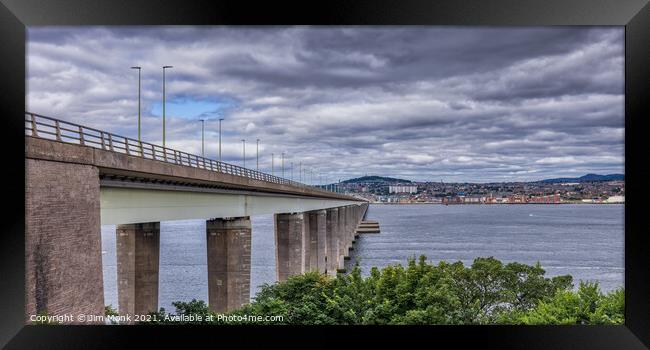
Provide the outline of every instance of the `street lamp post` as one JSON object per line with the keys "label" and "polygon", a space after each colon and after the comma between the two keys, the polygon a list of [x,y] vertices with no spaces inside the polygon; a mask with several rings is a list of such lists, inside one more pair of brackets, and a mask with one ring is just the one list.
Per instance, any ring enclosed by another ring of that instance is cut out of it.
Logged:
{"label": "street lamp post", "polygon": [[272,155],[272,164],[271,162],[272,170],[271,168],[273,177],[274,175],[274,153],[270,154]]}
{"label": "street lamp post", "polygon": [[259,171],[259,147],[260,139],[257,139],[256,152],[256,170]]}
{"label": "street lamp post", "polygon": [[245,139],[240,140],[242,141],[243,145],[243,167],[246,168],[246,164],[245,162],[246,158],[245,153]]}
{"label": "street lamp post", "polygon": [[302,162],[299,162],[299,182],[303,183],[302,182]]}
{"label": "street lamp post", "polygon": [[134,66],[130,68],[133,69],[137,69],[138,71],[138,140],[140,143],[141,139],[141,67],[139,66]]}
{"label": "street lamp post", "polygon": [[169,68],[173,68],[173,66],[164,66],[162,67],[163,71],[163,122],[163,148],[165,147],[166,143],[166,105],[165,107],[166,102],[166,98],[165,93],[166,95],[165,86],[165,70]]}
{"label": "street lamp post", "polygon": [[290,162],[290,177],[293,182],[293,162]]}
{"label": "street lamp post", "polygon": [[286,153],[282,152],[281,155],[281,172],[282,176],[280,177],[284,178],[284,154]]}
{"label": "street lamp post", "polygon": [[202,157],[206,158],[205,157],[204,142],[204,119],[200,119],[201,123],[201,127],[202,145]]}
{"label": "street lamp post", "polygon": [[222,150],[221,146],[222,144],[221,140],[222,136],[221,129],[222,131],[221,127],[222,121],[225,119],[221,118],[219,120],[219,160],[221,163],[222,159]]}

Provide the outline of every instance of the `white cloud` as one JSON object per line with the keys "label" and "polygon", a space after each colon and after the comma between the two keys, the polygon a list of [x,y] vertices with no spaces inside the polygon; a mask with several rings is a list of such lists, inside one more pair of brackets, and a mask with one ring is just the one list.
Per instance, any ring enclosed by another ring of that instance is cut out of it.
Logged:
{"label": "white cloud", "polygon": [[225,27],[167,27],[125,28],[77,27],[73,28],[29,27],[28,46],[28,110],[132,137],[137,133],[137,73],[129,68],[134,65],[142,65],[143,139],[161,144],[162,65],[175,65],[167,74],[167,101],[185,101],[188,106],[167,114],[168,144],[187,152],[200,153],[200,128],[195,120],[206,117],[206,152],[209,157],[218,158],[218,117],[223,118],[223,159],[240,164],[242,151],[241,138],[247,139],[247,155],[254,159],[255,139],[261,138],[260,166],[270,172],[271,154],[286,153],[287,159],[337,179],[369,174],[406,177],[418,180],[444,177],[446,181],[488,181],[496,179],[526,180],[560,176],[579,171],[623,172],[623,32],[621,28],[501,28],[441,27],[341,28],[281,27],[265,28]]}

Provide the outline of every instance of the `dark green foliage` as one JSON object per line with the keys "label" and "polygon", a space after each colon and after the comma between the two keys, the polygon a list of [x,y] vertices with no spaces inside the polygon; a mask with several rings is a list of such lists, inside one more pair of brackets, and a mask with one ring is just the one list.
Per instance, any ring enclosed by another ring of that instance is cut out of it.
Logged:
{"label": "dark green foliage", "polygon": [[[399,265],[372,269],[369,276],[363,278],[358,265],[347,275],[340,274],[333,278],[313,272],[291,277],[285,282],[263,286],[252,303],[232,312],[227,315],[280,315],[284,320],[267,324],[297,324],[301,325],[336,324],[533,324],[619,324],[623,323],[624,295],[622,289],[603,296],[596,284],[580,284],[578,291],[572,291],[572,277],[568,275],[548,278],[539,263],[533,266],[517,263],[504,264],[493,258],[477,258],[469,268],[459,262],[453,263],[441,262],[437,265],[427,263],[422,255],[419,260],[410,259],[406,267]],[[214,315],[203,301],[194,300],[189,303],[175,302],[177,315]],[[206,323],[231,324],[251,323],[249,321],[221,321]],[[166,313],[163,308],[156,316],[162,321]]]}
{"label": "dark green foliage", "polygon": [[540,301],[537,306],[523,313],[513,313],[509,319],[503,319],[502,323],[527,324],[545,324],[549,325],[566,324],[624,324],[624,292],[622,288],[605,295],[601,294],[597,283],[581,283],[577,292],[564,290],[558,292],[552,299]]}
{"label": "dark green foliage", "polygon": [[[156,316],[151,323],[172,324],[202,324],[221,323],[208,321],[208,316],[214,316],[214,314],[210,311],[208,306],[204,301],[193,299],[189,302],[185,302],[177,301],[172,303],[176,310],[176,314],[167,314],[164,308],[160,308],[160,312],[152,313],[150,314]],[[195,317],[200,316],[200,321],[194,320],[175,319],[174,317],[183,317],[182,316]]]}
{"label": "dark green foliage", "polygon": [[118,316],[118,312],[114,309],[112,305],[108,305],[106,306],[105,307],[105,316]]}

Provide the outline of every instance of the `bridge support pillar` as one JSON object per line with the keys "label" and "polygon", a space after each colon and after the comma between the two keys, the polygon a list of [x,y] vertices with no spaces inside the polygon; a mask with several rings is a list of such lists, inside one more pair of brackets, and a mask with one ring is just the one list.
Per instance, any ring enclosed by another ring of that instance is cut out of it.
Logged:
{"label": "bridge support pillar", "polygon": [[275,231],[276,253],[276,274],[278,281],[285,281],[289,276],[296,275],[303,273],[305,269],[305,261],[309,261],[309,247],[310,245],[308,215],[301,213],[283,213],[281,214],[275,214]]}
{"label": "bridge support pillar", "polygon": [[351,250],[353,245],[354,239],[354,230],[356,223],[356,210],[357,206],[355,205],[351,205],[349,206],[348,207],[348,217],[347,232],[348,240],[350,243],[350,248]]}
{"label": "bridge support pillar", "polygon": [[338,214],[339,214],[338,221],[339,219],[338,225],[339,224],[338,230],[339,236],[339,260],[340,258],[339,265],[338,269],[343,269],[343,262],[344,258],[348,256],[349,248],[349,243],[347,237],[347,206],[342,206],[344,207],[339,207]]}
{"label": "bridge support pillar", "polygon": [[100,218],[100,189],[97,168],[93,166],[32,159],[25,159],[25,189],[27,194],[25,201],[25,321],[31,323],[30,316],[46,312],[49,316],[68,314],[81,314],[101,316],[104,312]]}
{"label": "bridge support pillar", "polygon": [[338,212],[339,208],[331,208],[326,210],[326,237],[327,241],[326,254],[327,261],[326,265],[327,267],[327,274],[331,276],[336,276],[337,270],[339,267],[339,251],[338,244],[339,237]]}
{"label": "bridge support pillar", "polygon": [[219,218],[206,221],[207,256],[208,270],[208,298],[209,308],[215,312],[226,312],[240,307],[250,302],[251,247],[251,222],[249,217],[238,217],[234,218]]}
{"label": "bridge support pillar", "polygon": [[[355,243],[354,242],[354,231],[356,224],[356,211],[357,205],[351,205],[349,208],[350,216],[349,214],[348,233],[348,238],[351,243],[351,246]],[[353,248],[351,247],[351,251]]]}
{"label": "bridge support pillar", "polygon": [[309,265],[306,271],[317,271],[324,274],[326,270],[326,249],[327,245],[326,236],[326,210],[308,211],[309,219],[308,217],[310,242],[309,253]]}
{"label": "bridge support pillar", "polygon": [[158,311],[160,227],[158,222],[118,225],[116,230],[118,293],[118,310],[121,315],[141,315]]}

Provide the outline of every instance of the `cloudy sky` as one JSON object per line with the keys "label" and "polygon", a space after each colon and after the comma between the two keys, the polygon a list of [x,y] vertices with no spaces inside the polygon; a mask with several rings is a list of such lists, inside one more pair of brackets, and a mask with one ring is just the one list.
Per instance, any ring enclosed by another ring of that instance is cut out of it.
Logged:
{"label": "cloudy sky", "polygon": [[218,159],[218,119],[223,117],[223,160],[242,165],[242,139],[246,139],[247,166],[255,169],[255,140],[260,138],[260,170],[271,172],[271,152],[276,155],[276,176],[281,152],[285,152],[285,177],[290,177],[289,165],[294,162],[294,179],[299,180],[298,163],[331,182],[367,174],[449,182],[527,181],[552,177],[624,172],[624,27],[169,27],[29,27],[28,34],[27,110],[137,139],[137,72],[129,67],[142,66],[143,141],[162,144],[162,65],[174,65],[166,74],[167,146],[196,154],[201,153],[201,117],[206,119],[206,156]]}

